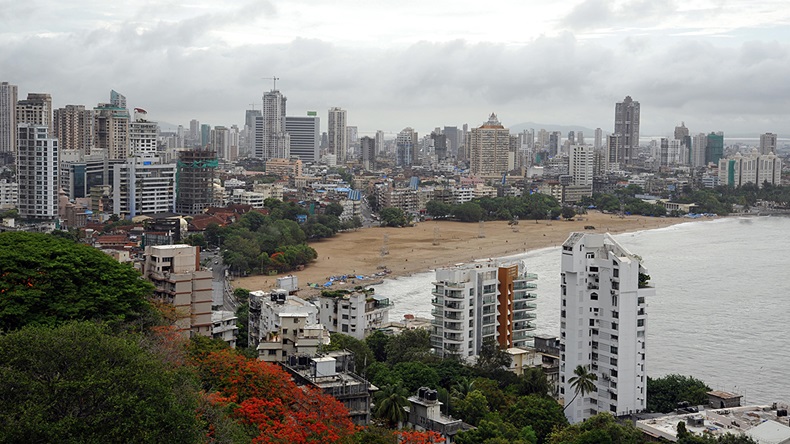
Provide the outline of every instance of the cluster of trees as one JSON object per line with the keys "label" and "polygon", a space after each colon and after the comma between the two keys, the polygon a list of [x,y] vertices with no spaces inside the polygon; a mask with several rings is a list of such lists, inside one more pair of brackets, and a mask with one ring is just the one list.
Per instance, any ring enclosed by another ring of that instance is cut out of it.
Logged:
{"label": "cluster of trees", "polygon": [[647,409],[652,412],[668,413],[674,411],[680,402],[687,402],[691,405],[704,405],[708,403],[707,393],[711,390],[709,386],[702,381],[693,377],[675,374],[671,374],[666,376],[658,378],[654,378],[648,377],[647,386]]}
{"label": "cluster of trees", "polygon": [[604,212],[618,212],[622,210],[627,213],[646,216],[654,216],[658,217],[667,215],[667,211],[662,205],[647,203],[635,197],[635,195],[644,193],[640,186],[630,185],[626,187],[618,189],[612,194],[606,194],[596,193],[591,197],[586,197],[581,200],[580,205],[586,207],[591,205]]}
{"label": "cluster of trees", "polygon": [[426,213],[435,218],[453,218],[466,222],[474,222],[485,220],[540,219],[556,218],[561,214],[562,208],[555,198],[546,194],[535,193],[517,197],[504,197],[475,199],[459,205],[451,205],[435,200],[429,201],[426,205]]}

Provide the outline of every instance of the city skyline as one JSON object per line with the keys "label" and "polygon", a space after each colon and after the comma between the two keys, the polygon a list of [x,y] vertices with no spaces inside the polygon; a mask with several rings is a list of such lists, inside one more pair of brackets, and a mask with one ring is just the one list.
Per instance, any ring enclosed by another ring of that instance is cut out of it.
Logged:
{"label": "city skyline", "polygon": [[288,98],[292,116],[314,109],[322,116],[333,106],[348,110],[348,125],[358,126],[362,135],[381,129],[392,134],[409,125],[425,135],[436,126],[469,124],[477,127],[494,111],[507,128],[528,121],[584,126],[612,131],[612,104],[629,94],[642,104],[643,135],[668,135],[681,120],[694,132],[758,133],[790,133],[789,113],[784,107],[790,92],[781,75],[790,68],[788,11],[777,1],[752,2],[746,9],[733,2],[614,2],[591,0],[558,2],[549,6],[529,6],[504,1],[497,10],[477,3],[400,3],[397,7],[373,2],[345,7],[341,3],[263,2],[230,9],[207,2],[117,5],[86,1],[63,4],[49,1],[9,5],[2,15],[7,26],[0,34],[0,59],[7,68],[3,80],[19,86],[20,97],[29,92],[51,93],[55,108],[70,104],[90,106],[104,100],[106,89],[116,89],[130,98],[130,104],[148,109],[154,121],[186,125],[191,118],[224,126],[243,123],[243,112],[273,86],[269,76],[280,77],[277,86]]}

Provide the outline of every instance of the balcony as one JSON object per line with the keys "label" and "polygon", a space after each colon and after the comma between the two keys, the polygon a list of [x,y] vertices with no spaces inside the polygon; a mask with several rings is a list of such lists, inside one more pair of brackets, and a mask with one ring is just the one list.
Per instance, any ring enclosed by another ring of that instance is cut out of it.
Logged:
{"label": "balcony", "polygon": [[459,311],[464,309],[464,304],[460,302],[452,302],[448,301],[444,306],[446,310],[452,310]]}
{"label": "balcony", "polygon": [[435,305],[444,305],[444,299],[440,297],[437,296],[431,300],[431,303]]}
{"label": "balcony", "polygon": [[463,320],[462,314],[450,312],[445,312],[444,314],[444,318],[448,320],[456,320],[458,321]]}
{"label": "balcony", "polygon": [[514,290],[535,289],[537,289],[537,284],[533,283],[525,282],[518,282],[514,283]]}
{"label": "balcony", "polygon": [[530,333],[528,333],[525,331],[521,331],[513,334],[512,339],[515,341],[530,339],[534,338],[534,334]]}
{"label": "balcony", "polygon": [[535,324],[528,322],[527,322],[521,321],[523,322],[518,322],[514,323],[513,327],[513,331],[515,332],[520,331],[531,331],[536,329]]}
{"label": "balcony", "polygon": [[435,308],[431,310],[431,315],[434,317],[443,317],[443,310],[437,309]]}
{"label": "balcony", "polygon": [[445,298],[456,299],[461,299],[465,298],[462,291],[454,290],[451,291],[447,291],[445,295],[444,296]]}
{"label": "balcony", "polygon": [[519,311],[525,310],[529,311],[533,311],[537,308],[537,304],[533,303],[528,303],[521,301],[514,303],[514,310]]}
{"label": "balcony", "polygon": [[462,332],[463,330],[462,324],[459,322],[445,322],[444,324],[444,328],[445,330]]}
{"label": "balcony", "polygon": [[523,273],[519,279],[534,280],[538,279],[538,275],[535,273]]}
{"label": "balcony", "polygon": [[491,304],[495,303],[497,299],[496,296],[484,296],[482,300],[483,304]]}
{"label": "balcony", "polygon": [[514,298],[515,301],[530,300],[536,300],[537,298],[537,294],[535,293],[523,292],[516,292]]}
{"label": "balcony", "polygon": [[521,312],[517,312],[514,316],[514,320],[518,321],[523,320],[533,320],[537,317],[536,313],[532,313],[523,311]]}
{"label": "balcony", "polygon": [[459,334],[455,334],[445,333],[444,336],[444,341],[446,345],[448,342],[453,343],[460,344],[464,341],[463,335]]}

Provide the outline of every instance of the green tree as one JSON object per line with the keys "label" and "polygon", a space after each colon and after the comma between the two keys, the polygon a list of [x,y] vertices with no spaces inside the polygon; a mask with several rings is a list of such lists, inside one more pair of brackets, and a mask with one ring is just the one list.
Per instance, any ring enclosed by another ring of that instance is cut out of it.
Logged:
{"label": "green tree", "polygon": [[431,348],[430,341],[430,332],[425,329],[417,329],[413,330],[406,330],[395,336],[390,340],[386,346],[386,350],[387,360],[389,364],[394,365],[400,362],[413,361],[421,361],[430,360],[430,352]]}
{"label": "green tree", "polygon": [[702,381],[690,376],[686,376],[675,374],[671,374],[660,378],[652,378],[648,377],[647,384],[647,411],[667,413],[674,411],[680,402],[688,402],[692,405],[699,405],[708,403],[707,393],[711,389]]}
{"label": "green tree", "polygon": [[512,424],[519,429],[529,426],[535,431],[538,439],[538,443],[543,443],[554,428],[557,427],[561,428],[567,425],[568,423],[561,406],[554,400],[550,398],[534,395],[530,395],[519,398],[516,403],[507,408],[503,417],[504,420]]}
{"label": "green tree", "polygon": [[459,220],[463,222],[477,222],[483,219],[483,208],[478,204],[474,202],[466,202],[453,208],[453,216]]}
{"label": "green tree", "polygon": [[549,383],[546,375],[541,367],[529,367],[524,369],[522,375],[519,376],[518,383],[512,386],[519,396],[523,396],[533,394],[541,396],[548,396],[551,391],[551,387]]}
{"label": "green tree", "polygon": [[208,242],[203,234],[192,234],[187,236],[184,240],[185,243],[192,246],[197,246],[204,250],[208,248]]}
{"label": "green tree", "polygon": [[534,431],[529,427],[525,427],[519,430],[511,424],[503,421],[497,413],[492,413],[481,419],[477,427],[467,431],[460,432],[456,437],[455,442],[458,444],[496,444],[500,443],[519,444],[537,444],[537,437]]}
{"label": "green tree", "polygon": [[441,218],[446,217],[452,213],[452,206],[437,200],[432,200],[426,203],[426,213],[435,218]]}
{"label": "green tree", "polygon": [[487,399],[480,390],[473,390],[464,397],[460,398],[456,401],[455,410],[461,417],[466,422],[476,427],[482,419],[490,412]]}
{"label": "green tree", "polygon": [[391,338],[391,337],[379,330],[377,330],[365,338],[365,342],[374,355],[376,361],[381,362],[385,362],[387,359],[386,348]]}
{"label": "green tree", "polygon": [[399,362],[393,368],[393,374],[401,381],[405,390],[410,393],[415,393],[421,387],[426,386],[435,389],[439,383],[439,375],[433,368],[421,362]]}
{"label": "green tree", "polygon": [[587,367],[579,365],[574,370],[574,376],[569,379],[568,381],[570,385],[574,390],[575,394],[571,401],[567,403],[563,410],[570,406],[579,395],[583,396],[595,390],[595,382],[597,379],[597,375],[595,373],[589,372]]}
{"label": "green tree", "polygon": [[477,360],[474,367],[482,374],[487,374],[509,367],[512,361],[512,356],[505,350],[500,348],[498,343],[493,338],[489,337],[484,340]]}
{"label": "green tree", "polygon": [[185,372],[168,369],[162,361],[141,348],[137,339],[111,336],[105,328],[92,323],[67,323],[57,327],[29,326],[0,338],[0,402],[0,442],[52,442],[75,443],[124,442],[148,443],[171,442],[199,442],[201,437],[195,411],[197,405],[196,388]]}
{"label": "green tree", "polygon": [[394,227],[402,227],[407,226],[409,222],[404,212],[399,208],[391,207],[387,207],[382,209],[379,214],[381,221],[381,225],[385,226]]}
{"label": "green tree", "polygon": [[391,428],[397,428],[408,419],[408,414],[404,408],[410,405],[406,396],[408,392],[403,387],[398,384],[394,384],[385,387],[374,394],[376,407],[375,416],[383,421]]}
{"label": "green tree", "polygon": [[576,212],[573,207],[568,206],[564,206],[561,211],[561,215],[564,219],[569,220],[575,217],[576,216]]}
{"label": "green tree", "polygon": [[153,286],[140,278],[140,274],[129,265],[121,264],[94,248],[44,234],[20,232],[6,232],[0,234],[0,316],[0,330],[14,330],[28,324],[54,325],[67,320],[93,320],[117,323],[133,321],[151,315],[150,305],[145,298],[151,294]]}
{"label": "green tree", "polygon": [[330,344],[324,348],[326,351],[341,350],[348,350],[354,354],[355,372],[361,374],[365,373],[367,366],[375,362],[375,358],[365,342],[348,335],[340,333],[332,333],[330,339]]}
{"label": "green tree", "polygon": [[551,433],[547,442],[550,444],[638,444],[645,443],[644,435],[631,423],[627,422],[622,423],[618,423],[612,415],[607,412],[603,412],[593,416],[583,422],[566,427],[562,429],[558,429]]}
{"label": "green tree", "polygon": [[328,204],[325,208],[325,214],[340,217],[344,211],[343,206],[338,203],[333,202],[333,203]]}

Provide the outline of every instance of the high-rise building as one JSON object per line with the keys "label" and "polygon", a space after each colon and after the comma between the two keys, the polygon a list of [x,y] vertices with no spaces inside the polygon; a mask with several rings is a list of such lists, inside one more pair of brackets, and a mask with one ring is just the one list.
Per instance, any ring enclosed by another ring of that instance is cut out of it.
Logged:
{"label": "high-rise building", "polygon": [[327,153],[336,156],[336,162],[341,165],[345,163],[346,159],[346,154],[348,147],[347,133],[346,129],[347,125],[347,117],[346,110],[336,107],[334,107],[328,110],[327,130],[328,138]]}
{"label": "high-rise building", "polygon": [[186,150],[179,153],[178,168],[178,179],[176,197],[176,213],[192,215],[200,214],[207,208],[215,204],[214,195],[214,178],[218,163],[215,150]]}
{"label": "high-rise building", "polygon": [[35,125],[46,126],[49,135],[54,136],[52,105],[52,100],[50,94],[42,93],[28,93],[26,100],[18,100],[16,108],[16,120],[17,124],[27,123]]}
{"label": "high-rise building", "polygon": [[538,287],[533,282],[538,276],[527,273],[523,263],[475,263],[437,269],[432,292],[433,316],[431,331],[431,344],[438,355],[444,357],[453,356],[472,361],[478,356],[484,344],[494,345],[499,348],[526,347],[531,340],[530,331],[535,329],[536,294],[532,290]]}
{"label": "high-rise building", "polygon": [[19,123],[17,129],[17,154],[16,163],[19,188],[17,208],[21,219],[51,223],[53,229],[58,217],[58,198],[59,186],[58,182],[59,156],[58,143],[57,139],[50,137],[46,126],[29,123]]}
{"label": "high-rise building", "polygon": [[59,139],[59,146],[61,150],[73,150],[78,151],[85,155],[91,154],[91,149],[93,145],[94,129],[94,114],[91,109],[87,109],[82,105],[67,105],[63,108],[54,109],[54,135]]}
{"label": "high-rise building", "polygon": [[674,130],[674,139],[677,140],[684,141],[685,137],[689,136],[689,129],[686,127],[684,121],[683,123],[682,121],[680,126],[676,126]]}
{"label": "high-rise building", "polygon": [[583,131],[578,131],[576,134],[576,143],[579,145],[584,145],[585,143],[585,139]]}
{"label": "high-rise building", "polygon": [[110,104],[114,107],[119,108],[127,108],[127,104],[125,96],[119,93],[114,90],[111,90]]}
{"label": "high-rise building", "polygon": [[614,166],[621,166],[619,159],[621,159],[620,154],[622,150],[622,136],[619,134],[612,134],[607,137],[606,152],[606,169],[609,170]]}
{"label": "high-rise building", "polygon": [[363,136],[360,140],[360,145],[362,157],[363,167],[368,171],[372,171],[376,169],[376,155],[377,155],[375,139],[367,136]]}
{"label": "high-rise building", "polygon": [[720,159],[723,157],[724,143],[724,137],[723,132],[712,132],[706,136],[705,160],[706,164],[709,163],[718,164]]}
{"label": "high-rise building", "polygon": [[[645,369],[647,314],[646,298],[654,296],[656,291],[648,284],[649,277],[640,257],[631,253],[608,234],[586,233],[572,233],[562,246],[561,273],[561,319],[560,392],[566,405],[565,414],[571,423],[580,422],[600,412],[608,412],[616,416],[640,412],[646,408],[646,392],[647,378]],[[577,395],[573,382],[579,368],[596,375],[594,391]]]}
{"label": "high-rise building", "polygon": [[130,155],[138,157],[152,157],[157,155],[158,145],[159,128],[157,122],[147,121],[147,113],[144,109],[138,108],[134,108],[134,121],[130,123],[129,127]]}
{"label": "high-rise building", "polygon": [[702,167],[706,165],[705,155],[706,156],[707,137],[704,133],[700,133],[692,138],[691,147],[691,159],[693,167]]}
{"label": "high-rise building", "polygon": [[320,136],[320,119],[315,111],[308,111],[306,116],[287,116],[285,123],[285,131],[289,134],[290,140],[290,157],[297,157],[304,162],[316,162],[319,158]]}
{"label": "high-rise building", "polygon": [[385,147],[384,132],[381,130],[377,130],[375,136],[375,151],[376,155],[383,154],[384,152]]}
{"label": "high-rise building", "polygon": [[417,163],[418,161],[418,151],[419,147],[418,142],[418,133],[410,127],[408,127],[399,132],[396,138],[396,166],[407,167]]}
{"label": "high-rise building", "polygon": [[[125,160],[130,154],[129,150],[130,146],[129,135],[130,116],[128,110],[124,107],[119,107],[112,104],[100,103],[94,109],[94,123],[93,127],[94,131],[94,147],[99,150],[103,150],[104,155],[110,159]],[[115,103],[122,103],[125,102],[116,98]]]}
{"label": "high-rise building", "polygon": [[189,133],[188,138],[190,142],[189,146],[193,147],[199,145],[200,139],[200,124],[198,120],[192,119],[190,122]]}
{"label": "high-rise building", "polygon": [[448,155],[453,157],[457,156],[458,149],[460,144],[461,131],[457,127],[453,126],[445,126],[442,132],[447,138]]}
{"label": "high-rise building", "polygon": [[597,128],[595,129],[594,138],[594,147],[597,151],[598,150],[602,149],[603,145],[603,132],[601,128]]}
{"label": "high-rise building", "polygon": [[548,134],[548,151],[550,157],[556,157],[559,153],[559,149],[561,136],[561,132],[555,131]]}
{"label": "high-rise building", "polygon": [[614,134],[621,134],[621,148],[618,153],[618,157],[617,162],[623,164],[631,164],[638,156],[640,128],[640,106],[639,102],[633,100],[630,96],[626,96],[623,102],[618,102],[615,107],[615,117]]}
{"label": "high-rise building", "polygon": [[113,214],[131,216],[173,212],[174,208],[176,177],[176,164],[161,164],[156,157],[145,158],[141,157],[128,157],[124,162],[112,164],[112,192]]}
{"label": "high-rise building", "polygon": [[265,160],[290,157],[290,143],[288,135],[285,128],[286,116],[286,104],[287,98],[281,94],[280,90],[271,90],[263,95],[263,105],[261,116],[256,118],[256,134],[255,157]]}
{"label": "high-rise building", "polygon": [[776,154],[777,140],[777,135],[773,133],[765,133],[760,135],[760,143],[759,154]]}
{"label": "high-rise building", "polygon": [[226,126],[215,126],[211,132],[211,140],[210,145],[212,150],[216,152],[217,158],[228,163],[230,160],[231,148],[230,131]]}
{"label": "high-rise building", "polygon": [[567,141],[568,141],[570,145],[572,145],[576,144],[576,139],[575,132],[573,131],[569,131],[568,134]]}
{"label": "high-rise building", "polygon": [[347,148],[346,159],[351,160],[357,155],[355,150],[358,145],[358,128],[355,126],[347,126],[346,128],[347,134],[347,138],[346,136],[348,146]]}
{"label": "high-rise building", "polygon": [[6,163],[10,163],[13,156],[17,149],[16,138],[17,133],[16,110],[18,95],[18,89],[16,85],[12,85],[7,82],[2,82],[0,85],[0,164]]}
{"label": "high-rise building", "polygon": [[498,120],[496,114],[492,113],[488,121],[479,127],[471,130],[468,139],[470,155],[470,173],[475,176],[490,177],[499,177],[508,171],[509,164],[512,164],[510,146],[510,132]]}
{"label": "high-rise building", "polygon": [[448,147],[447,136],[443,134],[432,132],[430,136],[433,144],[434,153],[438,162],[442,162],[448,158]]}
{"label": "high-rise building", "polygon": [[203,149],[209,149],[211,140],[210,141],[211,129],[211,125],[207,124],[200,124],[200,130],[199,147]]}
{"label": "high-rise building", "polygon": [[759,187],[763,187],[766,182],[773,185],[779,185],[781,182],[782,160],[773,153],[761,154],[756,150],[745,155],[738,153],[732,157],[720,159],[718,171],[719,184],[737,187],[750,183],[755,184]]}
{"label": "high-rise building", "polygon": [[569,160],[569,173],[573,178],[574,185],[581,186],[587,186],[592,187],[593,183],[594,171],[595,151],[593,147],[586,145],[571,145]]}

